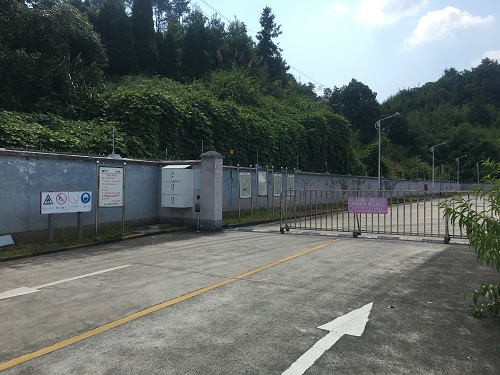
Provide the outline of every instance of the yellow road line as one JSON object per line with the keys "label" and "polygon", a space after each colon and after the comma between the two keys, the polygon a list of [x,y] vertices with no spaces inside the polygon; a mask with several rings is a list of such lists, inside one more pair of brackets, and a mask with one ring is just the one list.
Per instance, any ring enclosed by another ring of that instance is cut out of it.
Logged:
{"label": "yellow road line", "polygon": [[20,356],[0,364],[0,372],[20,364],[55,351],[120,326],[131,321],[138,319],[157,311],[202,294],[239,280],[264,270],[299,257],[309,253],[320,249],[339,241],[339,238],[319,245],[315,247],[252,270],[217,283],[208,286],[153,306],[127,316],[78,335],[25,355]]}

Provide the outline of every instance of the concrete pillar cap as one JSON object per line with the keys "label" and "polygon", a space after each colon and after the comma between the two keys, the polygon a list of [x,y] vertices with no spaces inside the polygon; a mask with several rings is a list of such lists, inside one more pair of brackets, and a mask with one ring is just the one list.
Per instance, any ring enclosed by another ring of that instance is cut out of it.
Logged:
{"label": "concrete pillar cap", "polygon": [[203,153],[201,156],[201,158],[224,158],[224,157],[221,153],[214,151],[210,151]]}

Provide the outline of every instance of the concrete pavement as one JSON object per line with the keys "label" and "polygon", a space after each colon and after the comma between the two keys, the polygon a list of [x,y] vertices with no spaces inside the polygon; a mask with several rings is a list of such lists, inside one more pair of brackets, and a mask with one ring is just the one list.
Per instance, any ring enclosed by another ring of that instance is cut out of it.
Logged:
{"label": "concrete pavement", "polygon": [[[496,374],[500,366],[500,323],[498,319],[474,319],[465,314],[470,298],[464,299],[464,292],[478,287],[481,281],[498,282],[498,273],[478,265],[467,246],[392,240],[377,240],[236,231],[230,230],[212,234],[176,233],[99,246],[0,264],[0,294],[20,288],[50,285],[30,294],[0,299],[0,367],[8,374],[281,374],[327,332],[316,328],[372,301],[373,305],[363,336],[358,337],[344,336],[307,370],[307,374],[366,374],[397,373],[420,374]],[[21,356],[51,347],[58,349],[19,364]],[[92,335],[87,333],[105,326],[110,328]],[[128,316],[134,318],[122,324],[115,323]]]}

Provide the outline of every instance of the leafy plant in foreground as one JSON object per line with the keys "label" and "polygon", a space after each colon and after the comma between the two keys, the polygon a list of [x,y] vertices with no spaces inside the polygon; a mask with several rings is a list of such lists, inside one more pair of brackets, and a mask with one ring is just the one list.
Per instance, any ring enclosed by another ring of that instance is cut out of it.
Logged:
{"label": "leafy plant in foreground", "polygon": [[[500,273],[500,162],[486,161],[482,166],[492,171],[482,181],[487,183],[486,187],[479,187],[474,194],[474,200],[484,200],[486,203],[481,210],[473,208],[472,200],[468,199],[461,195],[457,195],[441,204],[445,215],[448,215],[454,225],[458,220],[458,225],[465,230],[471,248],[475,251],[477,260],[480,264],[490,266]],[[483,283],[479,289],[473,292],[473,305],[470,309],[471,316],[482,317],[486,315],[495,316],[500,316],[500,302],[499,298],[500,284],[489,284]]]}

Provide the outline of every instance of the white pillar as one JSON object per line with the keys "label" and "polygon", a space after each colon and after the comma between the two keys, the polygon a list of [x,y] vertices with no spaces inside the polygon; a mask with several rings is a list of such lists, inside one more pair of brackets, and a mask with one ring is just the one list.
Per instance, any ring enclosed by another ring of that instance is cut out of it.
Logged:
{"label": "white pillar", "polygon": [[223,155],[214,151],[209,151],[201,155],[201,173],[200,196],[200,230],[218,230],[222,228],[222,205],[223,183]]}

